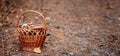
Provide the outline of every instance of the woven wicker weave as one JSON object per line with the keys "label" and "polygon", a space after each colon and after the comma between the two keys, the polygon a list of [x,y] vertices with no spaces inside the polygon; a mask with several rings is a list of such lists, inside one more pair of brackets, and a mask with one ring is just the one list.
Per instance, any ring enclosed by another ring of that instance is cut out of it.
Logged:
{"label": "woven wicker weave", "polygon": [[[33,50],[35,48],[40,48],[40,50],[43,46],[43,44],[46,38],[46,28],[47,30],[46,25],[45,17],[40,13],[36,11],[32,10],[26,10],[28,11],[24,11],[18,18],[17,26],[17,30],[19,34],[19,40],[23,50],[29,50],[27,49]],[[26,28],[22,28],[20,24],[21,22],[21,17],[25,15],[23,14],[27,14],[25,13],[36,13],[37,14],[44,19],[44,24],[43,28],[38,28],[40,27],[27,29]]]}

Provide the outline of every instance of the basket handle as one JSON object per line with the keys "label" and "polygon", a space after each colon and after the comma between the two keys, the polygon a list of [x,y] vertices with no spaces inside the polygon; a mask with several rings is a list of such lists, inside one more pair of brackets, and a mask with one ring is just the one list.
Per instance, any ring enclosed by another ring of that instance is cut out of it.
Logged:
{"label": "basket handle", "polygon": [[26,13],[32,12],[37,14],[43,18],[44,22],[44,26],[43,26],[46,31],[47,27],[47,26],[45,18],[42,14],[37,11],[33,10],[27,10],[23,12],[18,18],[17,25],[15,26],[19,27],[20,24],[19,24],[22,16]]}

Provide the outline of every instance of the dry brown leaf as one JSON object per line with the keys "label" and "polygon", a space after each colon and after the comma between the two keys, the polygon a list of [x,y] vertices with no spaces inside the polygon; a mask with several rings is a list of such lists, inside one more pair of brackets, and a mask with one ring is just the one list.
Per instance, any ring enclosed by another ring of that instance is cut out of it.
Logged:
{"label": "dry brown leaf", "polygon": [[64,39],[64,35],[65,34],[61,33],[60,34],[59,33],[57,37],[61,39]]}
{"label": "dry brown leaf", "polygon": [[33,52],[34,51],[36,53],[41,53],[41,52],[40,48],[34,48]]}

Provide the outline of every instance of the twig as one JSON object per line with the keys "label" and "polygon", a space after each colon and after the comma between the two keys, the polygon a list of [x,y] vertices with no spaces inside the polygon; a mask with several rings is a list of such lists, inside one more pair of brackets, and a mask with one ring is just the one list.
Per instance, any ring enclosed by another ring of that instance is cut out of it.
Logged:
{"label": "twig", "polygon": [[104,31],[107,33],[111,35],[116,37],[120,37],[120,35],[118,34],[113,33],[110,31]]}
{"label": "twig", "polygon": [[78,3],[77,2],[79,1],[75,0],[71,0],[73,1],[74,9],[75,7],[76,18],[79,18],[80,14],[78,13],[80,13],[78,7]]}
{"label": "twig", "polygon": [[4,44],[4,40],[2,38],[2,45],[3,55],[5,55],[4,52],[5,54]]}

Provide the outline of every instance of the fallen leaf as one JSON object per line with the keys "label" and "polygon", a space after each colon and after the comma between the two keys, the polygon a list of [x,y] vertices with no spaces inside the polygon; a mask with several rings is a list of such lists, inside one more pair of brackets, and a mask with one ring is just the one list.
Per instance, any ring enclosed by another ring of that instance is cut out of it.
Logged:
{"label": "fallen leaf", "polygon": [[61,33],[60,34],[59,33],[57,37],[61,39],[64,39],[64,35],[65,34]]}
{"label": "fallen leaf", "polygon": [[36,53],[41,53],[41,52],[40,48],[34,48],[33,52],[34,51]]}

